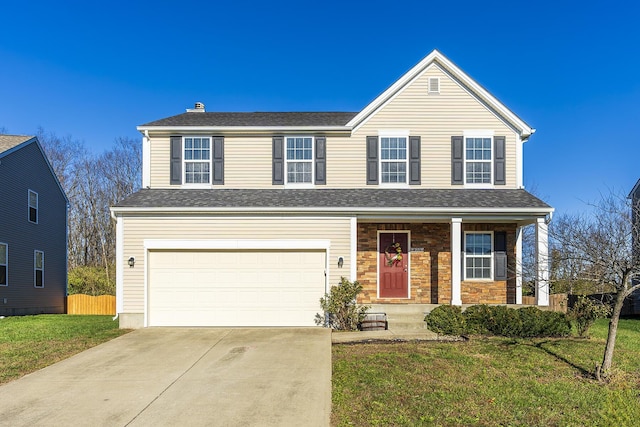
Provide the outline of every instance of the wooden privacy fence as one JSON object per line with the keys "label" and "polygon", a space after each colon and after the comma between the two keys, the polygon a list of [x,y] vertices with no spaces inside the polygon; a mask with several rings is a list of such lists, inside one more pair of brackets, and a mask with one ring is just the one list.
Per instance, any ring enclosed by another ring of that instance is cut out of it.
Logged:
{"label": "wooden privacy fence", "polygon": [[83,314],[106,315],[116,315],[116,300],[115,296],[111,295],[92,296],[83,294],[75,294],[67,296],[67,314]]}
{"label": "wooden privacy fence", "polygon": [[[566,313],[568,305],[568,298],[567,294],[550,294],[549,297],[549,305],[548,310]],[[522,305],[536,305],[536,301],[534,296],[522,296]]]}

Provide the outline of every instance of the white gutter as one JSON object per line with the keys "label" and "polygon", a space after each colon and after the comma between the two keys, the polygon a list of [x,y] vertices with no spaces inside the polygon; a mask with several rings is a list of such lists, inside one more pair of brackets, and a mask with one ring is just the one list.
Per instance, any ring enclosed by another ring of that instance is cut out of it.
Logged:
{"label": "white gutter", "polygon": [[119,213],[235,213],[333,213],[356,214],[360,213],[401,214],[409,215],[418,214],[437,214],[452,215],[456,213],[475,214],[515,214],[538,215],[547,215],[553,212],[555,208],[503,208],[499,209],[493,208],[445,208],[441,207],[431,208],[411,208],[407,207],[389,208],[367,207],[301,207],[297,208],[287,207],[249,207],[243,208],[233,207],[118,207],[111,207],[112,218]]}
{"label": "white gutter", "polygon": [[341,132],[350,132],[352,128],[349,126],[263,126],[173,126],[138,126],[137,130],[141,132],[160,132],[173,133],[196,132],[214,132],[237,133],[241,132],[248,133],[273,132],[292,132],[296,133],[307,132],[328,132],[332,131]]}

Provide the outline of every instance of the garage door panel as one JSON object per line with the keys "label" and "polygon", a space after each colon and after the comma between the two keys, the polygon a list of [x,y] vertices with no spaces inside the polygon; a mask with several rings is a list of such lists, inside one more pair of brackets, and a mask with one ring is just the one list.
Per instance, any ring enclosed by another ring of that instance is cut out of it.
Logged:
{"label": "garage door panel", "polygon": [[318,251],[150,251],[149,255],[148,304],[149,326],[313,326],[315,313],[319,311],[319,300],[325,293],[325,251]]}

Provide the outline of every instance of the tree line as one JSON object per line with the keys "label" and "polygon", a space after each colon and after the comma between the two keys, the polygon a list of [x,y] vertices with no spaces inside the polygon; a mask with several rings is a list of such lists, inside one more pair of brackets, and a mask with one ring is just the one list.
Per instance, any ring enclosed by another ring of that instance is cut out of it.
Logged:
{"label": "tree line", "polygon": [[84,143],[70,136],[61,136],[40,128],[36,134],[69,200],[68,219],[68,247],[69,293],[85,293],[93,295],[108,294],[115,294],[115,221],[111,218],[109,208],[140,188],[142,164],[141,159],[141,144],[139,140],[125,137],[116,137],[111,148],[97,154],[88,150]]}

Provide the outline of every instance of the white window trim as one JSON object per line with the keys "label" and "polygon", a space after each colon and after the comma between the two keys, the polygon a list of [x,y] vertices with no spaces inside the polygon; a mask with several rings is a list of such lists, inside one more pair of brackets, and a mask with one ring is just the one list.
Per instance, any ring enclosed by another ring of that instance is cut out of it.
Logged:
{"label": "white window trim", "polygon": [[[37,288],[44,288],[45,286],[45,255],[44,251],[38,250],[34,250],[34,265],[33,263],[34,271],[34,287]],[[36,281],[36,273],[38,270],[42,271],[42,286],[37,286]],[[36,262],[38,253],[42,254],[42,266],[40,269],[36,267],[37,263]]]}
{"label": "white window trim", "polygon": [[[284,174],[285,188],[315,188],[315,155],[316,141],[314,136],[308,135],[286,135],[284,138]],[[311,138],[311,146],[312,156],[310,160],[304,160],[295,159],[289,160],[287,157],[287,140],[291,138]],[[297,163],[302,162],[311,162],[311,182],[308,183],[288,182],[288,162],[293,162]]]}
{"label": "white window trim", "polygon": [[[494,231],[465,231],[463,240],[464,244],[463,251],[463,263],[462,267],[463,273],[463,280],[486,282],[494,281],[494,270],[495,266],[494,251]],[[489,234],[491,238],[491,244],[490,242],[491,251],[491,255],[467,255],[466,248],[466,236],[470,234]],[[490,258],[490,278],[468,278],[467,275],[466,261],[468,257],[471,258]]]}
{"label": "white window trim", "polygon": [[[193,135],[186,135],[182,137],[181,153],[182,159],[182,187],[187,188],[212,188],[213,172],[213,164],[212,160],[213,154],[213,141],[211,136]],[[186,176],[187,173],[186,168],[186,163],[202,163],[207,162],[202,160],[185,160],[185,140],[189,138],[196,138],[205,139],[205,138],[209,140],[209,183],[187,183]]]}
{"label": "white window trim", "polygon": [[[409,159],[410,143],[409,136],[410,132],[407,130],[382,130],[378,132],[378,178],[379,186],[390,188],[409,188]],[[386,160],[382,160],[382,138],[405,138],[406,142],[405,175],[405,183],[384,183],[382,179],[382,163],[389,162],[400,163],[400,159]]]}
{"label": "white window trim", "polygon": [[[28,220],[30,223],[37,224],[39,223],[39,196],[37,192],[30,189],[28,191]],[[36,219],[35,221],[31,221],[31,217],[30,212],[32,207],[31,202],[31,194],[35,194],[36,199],[36,203],[34,207],[36,212]]]}
{"label": "white window trim", "polygon": [[5,248],[5,258],[4,263],[0,261],[0,266],[5,266],[5,276],[6,282],[7,283],[3,284],[0,283],[0,286],[8,286],[9,282],[9,271],[8,267],[9,251],[9,247],[8,243],[0,242],[0,246],[4,246]]}
{"label": "white window trim", "polygon": [[[428,83],[428,94],[440,94],[441,90],[440,81],[440,77],[429,77],[428,80],[427,85]],[[431,88],[431,81],[433,80],[437,81],[437,91],[432,91]]]}
{"label": "white window trim", "polygon": [[[495,177],[494,164],[495,153],[494,148],[495,143],[494,140],[494,131],[488,130],[471,130],[463,132],[463,171],[464,187],[471,188],[494,188],[494,181]],[[466,153],[466,144],[467,138],[491,138],[491,153],[490,168],[490,174],[491,178],[489,183],[467,183],[467,177],[466,168],[467,164]]]}

